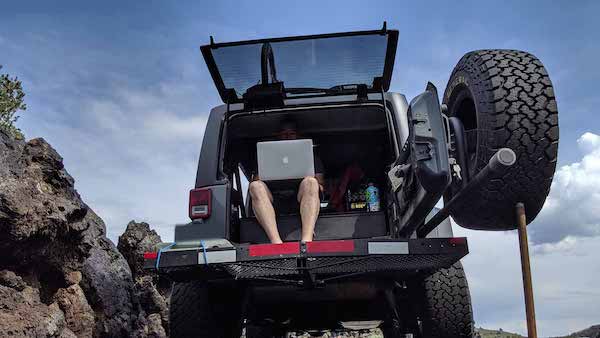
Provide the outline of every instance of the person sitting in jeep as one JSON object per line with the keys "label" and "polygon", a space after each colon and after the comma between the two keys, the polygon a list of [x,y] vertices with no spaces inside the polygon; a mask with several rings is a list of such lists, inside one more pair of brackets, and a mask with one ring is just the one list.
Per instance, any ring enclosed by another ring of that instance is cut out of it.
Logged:
{"label": "person sitting in jeep", "polygon": [[[253,211],[258,221],[265,231],[269,239],[273,243],[282,243],[277,226],[275,208],[279,212],[292,209],[299,204],[299,209],[302,225],[301,240],[305,242],[312,241],[315,226],[320,210],[320,193],[323,189],[324,179],[324,172],[322,163],[316,154],[314,158],[315,176],[303,178],[296,192],[282,191],[278,192],[275,199],[273,194],[266,183],[260,180],[259,175],[254,175],[252,181],[249,186],[249,193],[251,198]],[[298,135],[295,123],[290,120],[282,122],[282,128],[278,135],[279,140],[293,140],[298,138]]]}

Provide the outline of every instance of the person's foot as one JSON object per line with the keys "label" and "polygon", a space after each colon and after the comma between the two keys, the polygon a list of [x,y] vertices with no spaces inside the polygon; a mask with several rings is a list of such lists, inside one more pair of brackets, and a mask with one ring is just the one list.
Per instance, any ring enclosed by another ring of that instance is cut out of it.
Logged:
{"label": "person's foot", "polygon": [[312,242],[315,236],[314,231],[311,237],[312,238],[305,238],[301,239],[301,243],[310,242]]}

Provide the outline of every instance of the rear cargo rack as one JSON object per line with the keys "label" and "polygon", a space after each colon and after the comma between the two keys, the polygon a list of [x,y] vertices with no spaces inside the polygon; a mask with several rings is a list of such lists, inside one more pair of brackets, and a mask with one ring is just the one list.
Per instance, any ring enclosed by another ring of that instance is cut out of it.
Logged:
{"label": "rear cargo rack", "polygon": [[433,272],[441,268],[447,268],[465,256],[468,252],[467,239],[462,238],[435,238],[400,240],[390,239],[368,239],[317,241],[305,243],[297,242],[288,242],[281,244],[242,244],[229,247],[178,247],[173,245],[160,251],[160,255],[145,255],[145,269],[152,270],[178,281],[193,280],[209,280],[224,279],[251,280],[291,284],[307,287],[318,286],[332,280],[351,277],[367,273],[379,272],[383,273],[388,272],[409,274]]}

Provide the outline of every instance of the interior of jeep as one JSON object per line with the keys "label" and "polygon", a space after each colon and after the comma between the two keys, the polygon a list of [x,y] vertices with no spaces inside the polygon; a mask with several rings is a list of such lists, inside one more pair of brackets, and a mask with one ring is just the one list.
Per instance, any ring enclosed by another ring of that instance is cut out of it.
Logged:
{"label": "interior of jeep", "polygon": [[[389,130],[385,112],[379,104],[365,104],[358,106],[350,106],[287,110],[278,112],[242,113],[231,115],[227,122],[226,142],[223,166],[223,170],[234,184],[231,199],[235,210],[232,214],[232,238],[242,243],[268,243],[268,238],[254,216],[250,196],[241,190],[248,188],[241,181],[250,181],[257,170],[256,142],[277,140],[283,121],[292,119],[295,123],[299,138],[309,138],[313,140],[315,154],[322,160],[325,171],[325,182],[320,213],[315,229],[315,240],[354,238],[369,238],[385,236],[389,233],[386,208],[388,199],[386,173],[396,156],[392,144],[393,137]],[[301,227],[299,212],[280,212],[276,210],[279,233],[284,241],[299,240]],[[364,193],[369,182],[379,189],[380,210],[370,211]],[[269,186],[276,198],[276,186]]]}

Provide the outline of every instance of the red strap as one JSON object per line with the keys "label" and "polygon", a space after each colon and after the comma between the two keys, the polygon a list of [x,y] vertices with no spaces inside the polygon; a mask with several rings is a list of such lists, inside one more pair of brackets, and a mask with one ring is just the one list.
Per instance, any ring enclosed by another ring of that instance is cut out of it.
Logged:
{"label": "red strap", "polygon": [[338,186],[334,191],[330,199],[330,202],[334,208],[338,211],[344,211],[344,200],[343,198],[346,192],[348,186],[351,181],[357,181],[361,179],[364,175],[362,169],[356,164],[352,164],[351,166],[347,167]]}

